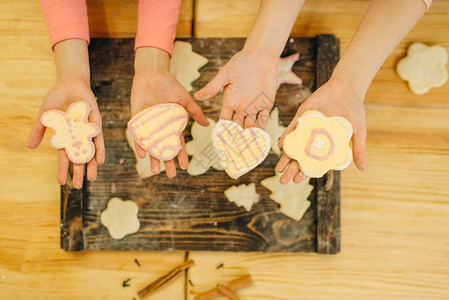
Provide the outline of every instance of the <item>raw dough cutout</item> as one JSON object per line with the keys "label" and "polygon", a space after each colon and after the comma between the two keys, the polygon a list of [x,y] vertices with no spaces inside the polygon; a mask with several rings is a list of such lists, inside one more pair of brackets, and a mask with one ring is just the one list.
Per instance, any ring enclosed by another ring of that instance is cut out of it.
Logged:
{"label": "raw dough cutout", "polygon": [[170,73],[174,75],[184,88],[190,93],[193,89],[191,83],[200,78],[200,73],[197,71],[208,63],[208,59],[201,55],[192,51],[192,46],[190,43],[181,41],[176,41],[172,52],[172,56],[170,60]]}
{"label": "raw dough cutout", "polygon": [[407,56],[399,61],[396,70],[401,79],[408,81],[409,88],[414,94],[421,95],[427,93],[432,87],[440,87],[446,83],[448,79],[448,72],[445,67],[448,60],[448,56],[446,51],[443,47],[436,45],[429,47],[421,43],[414,43],[408,48]]}
{"label": "raw dough cutout", "polygon": [[302,79],[295,74],[292,70],[294,63],[299,60],[299,53],[296,53],[289,56],[282,58],[280,58],[278,65],[278,84],[277,89],[279,89],[280,85],[285,83],[290,84],[302,84]]}
{"label": "raw dough cutout", "polygon": [[200,175],[205,173],[212,167],[217,170],[223,170],[223,167],[219,164],[219,159],[213,147],[211,138],[212,132],[216,123],[213,119],[208,118],[210,124],[206,127],[200,125],[196,122],[194,122],[191,128],[191,135],[193,140],[186,143],[186,148],[188,155],[192,156],[187,171],[189,175],[195,176]]}
{"label": "raw dough cutout", "polygon": [[286,129],[287,128],[279,124],[279,117],[278,108],[274,108],[270,114],[267,123],[265,130],[269,135],[271,140],[271,148],[276,155],[280,156],[281,152],[278,143],[280,138]]}
{"label": "raw dough cutout", "polygon": [[87,101],[77,101],[70,105],[65,113],[60,110],[54,109],[44,112],[41,116],[40,121],[44,126],[53,129],[53,134],[50,141],[52,146],[58,149],[64,148],[68,157],[73,163],[82,164],[86,163],[92,159],[95,153],[95,147],[92,138],[96,136],[100,133],[99,127],[94,123],[88,122],[88,118],[91,108]]}
{"label": "raw dough cutout", "polygon": [[256,167],[265,159],[269,152],[271,143],[268,133],[259,128],[253,127],[244,129],[239,125],[233,121],[219,120],[212,132],[212,140],[213,146],[219,158],[220,165],[224,168],[226,172],[231,178],[236,179],[250,171]]}
{"label": "raw dough cutout", "polygon": [[238,186],[233,186],[227,189],[224,193],[227,198],[230,202],[234,202],[238,206],[245,208],[245,210],[250,211],[253,205],[259,201],[260,196],[257,194],[254,183],[250,183],[249,185],[242,184]]}
{"label": "raw dough cutout", "polygon": [[272,192],[269,197],[280,205],[279,211],[283,214],[297,221],[301,219],[307,210],[311,203],[307,200],[314,187],[309,183],[310,177],[297,184],[291,181],[284,185],[279,182],[279,180],[283,173],[277,173],[277,171],[275,176],[264,179],[260,183]]}
{"label": "raw dough cutout", "polygon": [[117,239],[121,239],[127,235],[132,234],[138,231],[140,227],[140,223],[137,216],[138,212],[138,207],[134,201],[130,200],[123,201],[119,198],[115,197],[109,200],[106,208],[101,214],[101,222],[107,229],[112,238]]}
{"label": "raw dough cutout", "polygon": [[150,155],[162,161],[167,161],[174,158],[178,154],[182,147],[180,137],[187,124],[188,116],[183,106],[175,103],[166,103],[152,106],[140,112],[129,121],[128,126],[133,137],[141,147],[150,153]]}
{"label": "raw dough cutout", "polygon": [[301,117],[297,118],[298,122],[296,128],[285,137],[283,148],[285,153],[291,158],[297,160],[303,173],[307,176],[316,178],[323,176],[328,170],[341,170],[349,166],[352,160],[352,151],[350,145],[353,130],[351,124],[345,119],[341,117],[327,117],[319,111],[311,110],[304,113]]}
{"label": "raw dough cutout", "polygon": [[[147,155],[143,159],[138,156],[136,152],[135,147],[134,139],[131,134],[130,130],[127,127],[126,132],[126,138],[131,149],[132,149],[136,159],[136,165],[135,165],[138,176],[143,179],[146,178],[150,177],[154,175],[151,170],[151,166],[150,159],[148,153],[145,154]],[[164,163],[160,163],[160,168],[161,172],[166,170],[165,169],[165,165]]]}

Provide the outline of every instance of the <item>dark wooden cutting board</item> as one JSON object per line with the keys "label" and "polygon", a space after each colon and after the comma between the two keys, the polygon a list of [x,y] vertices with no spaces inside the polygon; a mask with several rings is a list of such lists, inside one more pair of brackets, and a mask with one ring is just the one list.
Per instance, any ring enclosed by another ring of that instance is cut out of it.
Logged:
{"label": "dark wooden cutting board", "polygon": [[[193,177],[178,168],[176,178],[170,179],[163,174],[144,179],[138,177],[135,167],[135,157],[126,140],[125,131],[130,115],[129,101],[133,75],[134,39],[92,39],[90,45],[91,81],[93,92],[97,97],[102,116],[106,150],[106,163],[98,168],[98,179],[92,183],[85,180],[82,190],[74,190],[70,181],[61,190],[61,247],[67,251],[92,250],[205,250],[228,251],[295,252],[337,253],[340,248],[340,174],[336,171],[320,179],[311,179],[314,189],[309,197],[311,205],[302,219],[298,223],[278,212],[278,204],[269,199],[270,191],[260,185],[260,181],[275,174],[274,169],[279,157],[271,152],[266,160],[254,170],[235,181],[224,172],[211,169],[204,175]],[[275,105],[279,110],[281,123],[286,127],[292,119],[299,105],[310,93],[327,81],[339,57],[339,42],[333,35],[319,35],[314,38],[299,38],[289,39],[282,56],[300,52],[300,60],[296,62],[293,69],[303,80],[303,85],[282,85],[278,91]],[[201,69],[201,78],[193,84],[194,92],[205,85],[228,60],[243,47],[244,38],[208,39],[191,38],[182,40],[192,43],[194,51],[208,58],[210,62]],[[119,240],[112,239],[107,230],[100,222],[100,214],[106,208],[107,202],[112,197],[134,200],[139,207],[140,231]],[[254,183],[261,199],[249,212],[228,201],[223,193],[229,186]],[[220,94],[207,105],[200,103],[208,117],[218,120],[221,103]],[[190,129],[192,123],[191,119],[185,131],[186,142],[191,140]]]}

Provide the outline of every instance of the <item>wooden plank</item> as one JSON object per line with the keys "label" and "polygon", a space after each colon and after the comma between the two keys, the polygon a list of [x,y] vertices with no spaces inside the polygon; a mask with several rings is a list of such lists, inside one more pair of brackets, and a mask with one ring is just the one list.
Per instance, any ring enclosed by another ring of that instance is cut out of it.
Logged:
{"label": "wooden plank", "polygon": [[[318,187],[317,224],[317,253],[335,254],[340,251],[340,171],[330,171],[326,176],[317,180]],[[339,59],[339,41],[334,35],[318,35],[316,38],[316,68],[315,72],[316,78],[316,90],[328,81]]]}
{"label": "wooden plank", "polygon": [[[209,288],[221,280],[230,280],[248,270],[255,278],[255,286],[238,294],[245,299],[293,299],[303,298],[326,299],[370,299],[389,298],[412,299],[445,299],[449,293],[448,258],[449,208],[447,135],[449,126],[447,115],[447,85],[423,97],[412,96],[401,82],[398,86],[393,68],[397,56],[393,56],[384,66],[367,96],[368,146],[369,170],[362,174],[352,166],[342,173],[342,252],[335,256],[191,252],[196,264],[191,271],[194,288],[200,290]],[[139,280],[133,277],[131,290],[135,291],[183,260],[179,253],[113,251],[107,252],[60,253],[59,237],[60,190],[56,180],[57,154],[49,144],[49,134],[36,151],[27,150],[24,145],[43,96],[55,81],[53,55],[48,46],[48,39],[38,1],[30,0],[0,2],[0,58],[2,65],[0,70],[0,142],[0,281],[2,297],[6,299],[30,299],[38,296],[47,299],[131,299],[129,291],[121,286],[123,280],[137,274]],[[418,40],[433,41],[447,45],[447,0],[437,0],[412,34],[420,32]],[[355,29],[354,25],[346,22],[345,10],[359,9],[359,1],[327,0],[327,5],[341,4],[341,9],[322,17],[319,10],[309,12],[317,19],[308,25],[313,36],[313,29],[321,22],[349,31]],[[183,299],[175,282],[162,290],[164,294],[158,299]],[[142,269],[130,263],[135,256],[140,260]],[[221,261],[225,268],[214,270]],[[223,17],[216,11],[217,20]],[[388,100],[392,105],[381,105]],[[243,10],[244,2],[238,1]]]}
{"label": "wooden plank", "polygon": [[[85,248],[95,250],[117,249],[152,250],[178,249],[182,250],[279,251],[307,252],[316,251],[316,217],[325,216],[325,212],[316,215],[318,189],[309,196],[312,204],[301,222],[293,222],[277,211],[277,205],[268,198],[269,191],[258,185],[257,190],[262,200],[249,212],[230,203],[222,193],[230,186],[253,182],[257,184],[263,179],[274,175],[274,170],[278,157],[272,153],[257,169],[235,181],[222,172],[211,170],[204,176],[193,177],[181,170],[175,179],[169,179],[162,175],[143,180],[136,175],[134,156],[125,139],[125,128],[130,116],[128,104],[133,74],[133,60],[122,54],[132,50],[133,44],[131,39],[92,39],[91,46],[92,88],[98,100],[103,119],[103,129],[107,151],[106,163],[99,167],[97,181],[86,183],[84,202],[84,222]],[[306,89],[296,86],[282,86],[277,99],[282,121],[290,120],[295,112],[290,108],[298,105],[315,85],[315,68],[316,46],[315,39],[295,39],[288,44],[284,54],[301,51],[302,60],[295,65],[295,72],[302,75]],[[112,239],[100,222],[100,214],[109,199],[115,196],[136,201],[140,208],[141,231],[118,241]],[[207,83],[231,57],[242,48],[244,39],[193,39],[193,50],[209,58],[209,63],[202,71],[202,76],[194,85],[195,90]],[[217,120],[221,106],[221,94],[206,104],[200,102],[209,117]],[[330,71],[333,66],[323,66],[331,62],[321,53],[322,58],[321,65],[323,71]],[[335,57],[337,49],[333,36],[334,47],[329,42],[325,47],[334,52],[328,57]],[[334,246],[322,253],[337,251]],[[325,222],[321,226],[338,225]],[[282,224],[280,230],[273,224]],[[186,142],[192,138],[187,133]],[[227,43],[226,50],[220,46]],[[339,188],[336,180],[335,191]],[[186,127],[188,133],[191,123]],[[338,192],[329,195],[338,196]]]}
{"label": "wooden plank", "polygon": [[[91,36],[95,38],[100,37],[124,37],[135,38],[137,27],[137,12],[138,0],[110,0],[106,1],[96,0],[88,0],[87,2],[90,32]],[[181,37],[191,37],[192,25],[193,0],[182,0],[176,36]]]}

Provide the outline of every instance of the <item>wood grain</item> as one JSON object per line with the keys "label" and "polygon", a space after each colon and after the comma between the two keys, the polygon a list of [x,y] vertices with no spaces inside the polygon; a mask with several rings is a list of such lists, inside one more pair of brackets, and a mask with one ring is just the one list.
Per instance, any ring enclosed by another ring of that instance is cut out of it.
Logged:
{"label": "wood grain", "polygon": [[[449,161],[448,84],[423,96],[415,96],[408,91],[406,84],[397,78],[394,68],[398,58],[404,55],[409,42],[417,40],[441,44],[449,51],[449,0],[436,0],[428,12],[383,65],[367,95],[368,148],[369,170],[362,174],[352,166],[341,174],[342,251],[336,256],[191,252],[196,265],[189,271],[195,290],[205,290],[219,282],[226,282],[248,272],[252,274],[255,286],[237,293],[244,299],[337,299],[447,299],[449,291],[449,175],[447,168]],[[60,191],[56,181],[57,154],[50,146],[48,134],[37,150],[26,150],[25,142],[44,94],[54,83],[55,78],[53,58],[38,1],[30,0],[0,2],[0,126],[0,288],[3,299],[132,299],[132,294],[183,261],[183,253],[113,251],[109,252],[59,253],[59,234]],[[313,36],[325,32],[337,34],[344,50],[368,2],[363,0],[308,0],[299,19],[303,31],[296,34]],[[203,22],[203,36],[215,30],[214,36],[228,34],[234,37],[245,35],[247,26],[244,12],[252,9],[251,3],[242,0],[232,3],[239,17],[231,24],[225,17],[231,10],[216,9],[209,12],[209,18],[216,23],[222,22],[219,31]],[[161,290],[160,299],[182,299],[184,285],[177,281]],[[197,1],[197,12],[209,10],[214,1]],[[121,287],[122,281],[132,276],[130,291]],[[139,259],[142,269],[132,263],[135,256]],[[225,266],[215,270],[221,262]],[[106,7],[114,1],[105,1]]]}
{"label": "wood grain", "polygon": [[[124,134],[130,115],[128,102],[133,75],[133,59],[125,55],[133,50],[132,39],[92,39],[90,44],[91,84],[102,114],[105,143],[107,150],[106,164],[98,167],[98,174],[96,182],[85,182],[83,192],[78,193],[62,186],[62,216],[71,216],[75,218],[61,218],[63,243],[65,250],[80,250],[84,249],[99,250],[117,249],[138,250],[202,250],[284,252],[315,252],[319,244],[319,253],[336,253],[339,249],[339,198],[339,181],[328,191],[324,190],[324,184],[314,180],[310,182],[317,187],[310,196],[311,206],[301,222],[295,222],[278,212],[278,205],[269,199],[269,191],[258,185],[257,190],[262,197],[249,213],[227,200],[223,192],[230,186],[253,182],[257,184],[263,179],[273,176],[278,157],[272,154],[257,168],[236,181],[231,179],[222,171],[210,170],[203,176],[191,177],[184,171],[179,170],[175,179],[169,179],[162,175],[142,180],[137,176],[133,154],[126,141]],[[296,39],[287,45],[284,55],[302,51],[301,61],[294,65],[294,70],[304,79],[304,87],[283,85],[276,101],[281,113],[281,120],[286,124],[294,115],[295,109],[305,98],[300,95],[327,81],[338,58],[338,40],[333,36],[328,35],[315,38]],[[139,205],[140,232],[118,240],[113,240],[101,224],[100,215],[111,197],[134,200]],[[189,39],[194,51],[208,58],[209,62],[201,71],[202,77],[193,84],[195,90],[211,80],[222,66],[238,51],[243,47],[244,39]],[[221,94],[212,100],[200,104],[209,117],[218,120],[221,103]],[[185,133],[186,142],[192,139],[189,134],[190,122]],[[68,198],[75,205],[66,205]],[[79,217],[80,204],[83,214]],[[71,195],[79,195],[78,201]],[[320,227],[318,236],[316,222]],[[71,229],[71,234],[67,234],[67,228]]]}

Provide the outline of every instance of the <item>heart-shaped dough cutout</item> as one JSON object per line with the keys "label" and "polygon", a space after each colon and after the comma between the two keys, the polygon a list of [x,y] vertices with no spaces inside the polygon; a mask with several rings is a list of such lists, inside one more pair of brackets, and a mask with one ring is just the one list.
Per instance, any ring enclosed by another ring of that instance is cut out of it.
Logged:
{"label": "heart-shaped dough cutout", "polygon": [[182,147],[180,137],[187,124],[188,116],[183,106],[173,103],[167,103],[152,106],[144,110],[135,116],[129,121],[128,126],[133,137],[140,147],[148,151],[150,155],[162,161],[167,161],[174,158],[178,154]]}
{"label": "heart-shaped dough cutout", "polygon": [[233,121],[219,120],[212,133],[212,142],[215,150],[219,158],[219,162],[231,178],[236,179],[250,171],[259,165],[266,157],[270,151],[271,141],[268,133],[261,129],[253,127],[244,129],[239,125]]}

